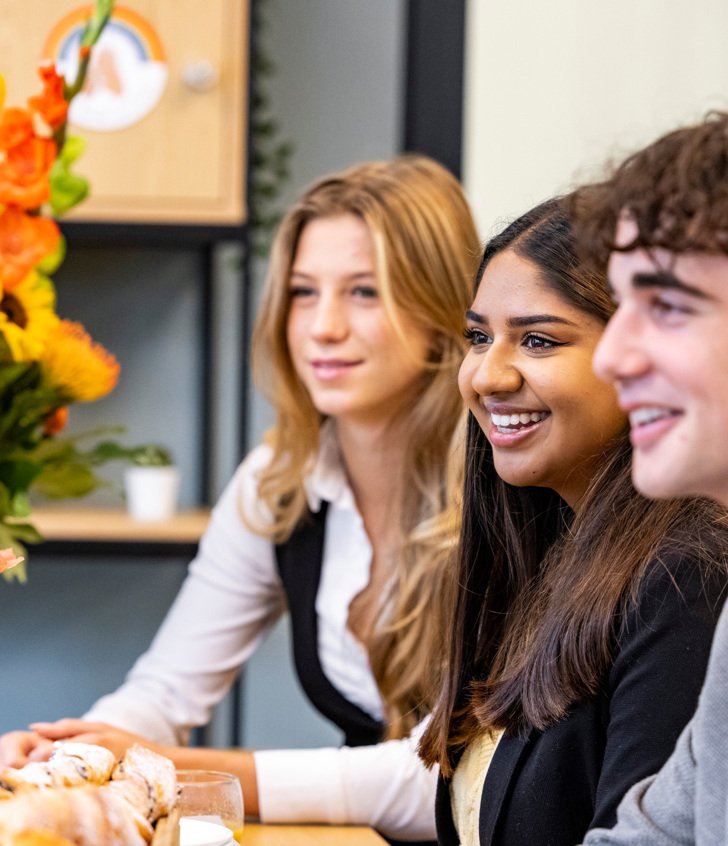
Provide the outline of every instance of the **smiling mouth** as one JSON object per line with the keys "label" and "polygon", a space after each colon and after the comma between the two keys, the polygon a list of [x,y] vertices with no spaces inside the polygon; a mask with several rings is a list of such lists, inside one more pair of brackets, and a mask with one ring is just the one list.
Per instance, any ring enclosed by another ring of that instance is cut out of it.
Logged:
{"label": "smiling mouth", "polygon": [[503,434],[510,434],[527,428],[543,421],[550,413],[544,411],[538,412],[534,411],[509,414],[500,414],[490,413],[491,421],[497,431]]}
{"label": "smiling mouth", "polygon": [[658,421],[677,416],[679,416],[680,412],[672,409],[661,407],[649,407],[645,406],[633,410],[629,412],[629,419],[631,428],[634,429],[654,423]]}
{"label": "smiling mouth", "polygon": [[310,365],[316,370],[324,372],[352,368],[361,362],[356,361],[334,360],[313,360]]}

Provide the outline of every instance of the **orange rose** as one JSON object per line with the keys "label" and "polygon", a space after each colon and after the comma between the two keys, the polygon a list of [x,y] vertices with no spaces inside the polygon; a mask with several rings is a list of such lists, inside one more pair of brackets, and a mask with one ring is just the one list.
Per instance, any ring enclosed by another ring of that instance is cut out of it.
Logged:
{"label": "orange rose", "polygon": [[42,94],[28,98],[28,106],[31,111],[38,114],[47,125],[54,131],[60,128],[66,120],[68,105],[64,97],[64,78],[58,74],[53,64],[48,63],[40,66],[38,72],[43,84]]}
{"label": "orange rose", "polygon": [[32,115],[27,111],[11,107],[4,112],[0,121],[0,204],[12,204],[28,209],[37,208],[47,201],[50,195],[49,172],[56,156],[56,145],[52,138],[41,138],[34,133]]}
{"label": "orange rose", "polygon": [[60,234],[57,224],[50,219],[29,215],[17,208],[9,206],[0,215],[0,288],[5,291],[9,291],[19,284],[38,263],[57,248],[60,242]]}

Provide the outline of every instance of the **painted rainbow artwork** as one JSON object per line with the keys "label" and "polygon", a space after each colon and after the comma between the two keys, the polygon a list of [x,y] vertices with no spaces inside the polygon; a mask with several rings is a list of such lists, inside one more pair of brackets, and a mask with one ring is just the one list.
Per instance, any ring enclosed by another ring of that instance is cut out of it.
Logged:
{"label": "painted rainbow artwork", "polygon": [[[138,57],[142,61],[151,61],[166,62],[166,55],[161,40],[149,22],[138,13],[124,6],[115,6],[111,19],[107,25],[106,31],[116,31],[123,34],[128,41],[136,46]],[[77,50],[82,30],[92,10],[92,6],[88,5],[75,9],[63,17],[53,26],[46,39],[42,52],[42,59],[70,61]]]}
{"label": "painted rainbow artwork", "polygon": [[[93,51],[91,64],[84,89],[75,97],[71,106],[70,121],[75,126],[101,132],[113,132],[125,129],[140,121],[153,111],[161,99],[165,90],[169,73],[165,49],[159,36],[152,25],[140,14],[125,6],[115,6],[112,16]],[[77,71],[81,33],[92,7],[85,4],[62,17],[50,30],[43,48],[42,59],[53,61],[66,79],[74,79]]]}

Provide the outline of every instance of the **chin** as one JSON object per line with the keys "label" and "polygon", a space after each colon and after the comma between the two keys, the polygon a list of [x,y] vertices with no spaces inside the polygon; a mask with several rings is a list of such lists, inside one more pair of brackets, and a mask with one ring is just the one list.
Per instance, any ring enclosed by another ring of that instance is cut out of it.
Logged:
{"label": "chin", "polygon": [[632,481],[637,491],[644,496],[651,499],[670,499],[685,496],[685,485],[679,485],[676,479],[659,474],[650,473],[640,468],[636,461],[632,468]]}

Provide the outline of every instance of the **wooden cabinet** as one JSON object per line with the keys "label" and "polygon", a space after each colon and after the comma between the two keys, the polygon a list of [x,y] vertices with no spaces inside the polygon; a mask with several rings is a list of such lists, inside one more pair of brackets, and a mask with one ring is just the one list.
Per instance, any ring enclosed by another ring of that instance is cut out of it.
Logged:
{"label": "wooden cabinet", "polygon": [[[75,168],[92,183],[91,197],[66,217],[76,221],[218,225],[241,225],[245,218],[245,184],[249,0],[128,0],[119,4],[96,49],[86,87],[73,103],[70,130],[87,139],[87,149]],[[35,74],[36,62],[48,57],[67,67],[75,63],[77,39],[89,6],[74,0],[0,0],[0,71],[6,78],[8,104],[20,105],[39,87]]]}

